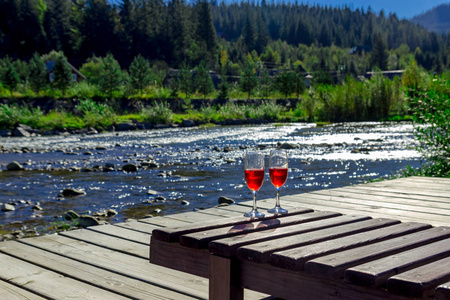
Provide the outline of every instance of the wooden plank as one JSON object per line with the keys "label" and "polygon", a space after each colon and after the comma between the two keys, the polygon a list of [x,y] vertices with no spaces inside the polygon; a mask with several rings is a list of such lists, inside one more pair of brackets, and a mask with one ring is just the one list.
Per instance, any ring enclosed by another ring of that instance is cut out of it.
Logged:
{"label": "wooden plank", "polygon": [[1,295],[3,299],[14,300],[43,300],[46,299],[42,297],[19,287],[9,283],[2,280],[0,280],[0,287]]}
{"label": "wooden plank", "polygon": [[239,286],[238,278],[239,270],[238,261],[232,259],[224,258],[219,256],[211,255],[209,259],[209,299],[220,300],[243,300],[244,298],[243,288]]}
{"label": "wooden plank", "polygon": [[85,229],[79,229],[81,230],[76,230],[65,232],[60,233],[61,236],[64,236],[107,248],[116,251],[148,259],[149,255],[149,249],[148,245],[134,242],[127,240],[103,234],[93,231]]}
{"label": "wooden plank", "polygon": [[442,192],[443,191],[450,191],[449,183],[447,182],[429,181],[423,181],[415,179],[400,178],[399,180],[391,181],[392,180],[378,182],[372,185],[375,186],[384,186],[401,187],[401,188],[408,187],[406,188],[412,187],[416,189],[428,189],[432,191]]}
{"label": "wooden plank", "polygon": [[125,228],[141,232],[151,234],[152,231],[157,228],[161,228],[161,226],[159,226],[135,220],[136,221],[129,221],[121,223],[119,223],[113,224],[116,226]]}
{"label": "wooden plank", "polygon": [[437,227],[396,238],[380,242],[373,245],[368,245],[349,250],[343,251],[329,255],[319,257],[308,261],[305,265],[305,271],[310,274],[317,276],[328,278],[338,278],[343,277],[346,269],[371,261],[423,245],[444,239],[450,237],[450,230],[446,227]]}
{"label": "wooden plank", "polygon": [[440,285],[436,290],[435,296],[435,300],[446,300],[450,299],[450,282],[447,282],[447,283]]}
{"label": "wooden plank", "polygon": [[396,237],[431,228],[431,226],[427,224],[415,223],[402,223],[387,227],[356,234],[336,240],[331,240],[306,246],[273,253],[271,256],[271,264],[280,267],[292,270],[303,270],[306,262],[314,258],[362,246],[376,243],[385,240],[391,239]]}
{"label": "wooden plank", "polygon": [[335,213],[325,213],[321,212],[317,213],[314,212],[310,213],[294,215],[289,215],[275,219],[267,219],[251,221],[246,222],[246,223],[212,229],[210,229],[183,235],[180,238],[180,244],[189,248],[202,249],[208,248],[208,244],[213,240],[230,237],[241,235],[246,235],[255,232],[270,230],[280,227],[314,221],[339,215]]}
{"label": "wooden plank", "polygon": [[196,212],[187,212],[183,213],[175,214],[164,216],[167,218],[177,220],[186,221],[194,223],[205,222],[210,221],[214,221],[218,219],[227,219],[227,217],[223,216],[202,213]]}
{"label": "wooden plank", "polygon": [[212,241],[209,244],[209,249],[211,253],[227,257],[236,256],[237,254],[237,248],[254,243],[258,243],[292,235],[309,232],[317,230],[364,220],[370,219],[369,217],[354,215],[346,215],[342,216],[336,215],[332,215],[328,212],[315,212],[314,214],[326,216],[330,216],[330,218],[323,218],[306,223],[302,223],[297,225],[292,225],[258,232],[248,233],[244,235],[240,235],[233,237],[229,237]]}
{"label": "wooden plank", "polygon": [[89,230],[119,238],[146,245],[148,245],[150,240],[150,234],[132,230],[124,228],[119,226],[107,225],[103,225],[101,226],[93,226],[86,228]]}
{"label": "wooden plank", "polygon": [[337,189],[333,189],[333,191],[346,193],[350,193],[358,196],[362,198],[369,196],[376,196],[385,197],[396,203],[415,203],[422,205],[435,205],[438,207],[445,207],[449,202],[446,198],[442,198],[423,196],[415,196],[395,193],[393,192],[388,192],[381,189],[371,189],[365,188],[358,186],[350,186],[346,187],[342,187]]}
{"label": "wooden plank", "polygon": [[[314,277],[315,276],[306,275],[302,272],[297,272],[275,267],[268,264],[264,264],[247,261],[241,261],[240,270],[240,276],[241,286],[245,288],[263,292],[285,300],[310,299],[338,299],[359,300],[363,299],[380,300],[393,299],[393,297],[383,290],[371,289],[346,283],[342,281],[330,280]],[[406,300],[406,298],[400,296],[394,298],[397,300]]]}
{"label": "wooden plank", "polygon": [[[31,246],[16,242],[5,242],[0,245],[0,251],[21,260],[53,271],[63,275],[109,291],[126,297],[130,297],[136,299],[194,299],[194,298],[159,287],[144,282],[95,267],[91,266],[87,264],[54,254]],[[64,289],[63,285],[59,288]]]}
{"label": "wooden plank", "polygon": [[418,187],[414,184],[406,184],[396,183],[395,186],[385,184],[381,182],[373,183],[368,184],[371,188],[375,188],[398,193],[400,194],[417,195],[433,196],[434,197],[448,198],[449,196],[448,192],[440,190],[435,190],[431,189],[429,190],[425,187]]}
{"label": "wooden plank", "polygon": [[42,236],[40,237],[23,239],[19,242],[29,245],[84,263],[128,277],[132,278],[167,289],[194,297],[206,299],[208,291],[208,284],[206,279],[196,276],[172,270],[149,263],[147,259],[129,255],[73,239],[62,236]]}
{"label": "wooden plank", "polygon": [[316,191],[308,194],[309,196],[314,195],[319,195],[330,198],[331,197],[341,199],[345,201],[351,199],[357,201],[364,201],[365,204],[371,204],[379,206],[405,210],[408,211],[419,211],[425,208],[428,213],[434,213],[448,215],[450,218],[450,213],[447,212],[450,210],[450,201],[448,202],[425,201],[408,198],[392,197],[369,194],[363,194],[359,192],[349,192],[346,190],[338,189],[340,190],[326,190]]}
{"label": "wooden plank", "polygon": [[[426,221],[441,222],[448,225],[449,220],[449,216],[427,213],[426,210],[420,212],[404,211],[396,209],[386,208],[378,207],[380,206],[366,205],[363,201],[354,203],[343,201],[336,201],[340,199],[332,199],[325,197],[319,197],[306,194],[301,197],[301,203],[306,206],[313,207],[310,205],[320,205],[324,207],[328,207],[328,210],[340,212],[342,208],[350,210],[354,213],[360,212],[358,213],[364,212],[370,215],[373,213],[384,215],[386,217],[393,217],[400,218],[404,217],[421,222],[430,223]],[[290,199],[295,199],[295,196],[285,196]]]}
{"label": "wooden plank", "polygon": [[378,287],[386,285],[388,278],[397,274],[411,269],[440,259],[445,257],[450,256],[450,239],[446,239],[396,254],[347,269],[345,273],[345,278],[353,283],[368,286]]}
{"label": "wooden plank", "polygon": [[253,261],[256,262],[268,262],[272,253],[306,245],[339,238],[349,235],[376,229],[400,223],[399,221],[390,219],[370,219],[343,225],[335,226],[332,227],[301,234],[296,234],[291,236],[245,246],[239,248],[237,252],[240,259]]}
{"label": "wooden plank", "polygon": [[199,250],[180,246],[179,243],[170,243],[157,240],[152,237],[151,246],[150,257],[149,261],[154,264],[195,275],[207,278],[208,276],[208,268],[209,252],[207,249]]}
{"label": "wooden plank", "polygon": [[[246,217],[242,216],[231,218],[225,218],[202,222],[201,224],[194,223],[190,225],[185,225],[177,227],[173,227],[157,229],[152,232],[152,236],[156,239],[161,241],[170,242],[178,242],[180,236],[191,233],[211,229],[242,224],[247,223],[250,219]],[[293,209],[289,214],[282,217],[287,217],[293,215],[307,213],[313,211],[310,209],[304,209],[301,208],[297,209]],[[259,220],[269,220],[275,217],[272,215],[268,215],[264,218]]]}
{"label": "wooden plank", "polygon": [[205,214],[219,216],[230,218],[231,217],[237,217],[243,215],[239,212],[229,210],[225,210],[220,208],[212,207],[214,208],[211,208],[195,211],[200,214]]}
{"label": "wooden plank", "polygon": [[450,280],[450,257],[448,257],[434,262],[394,276],[389,278],[387,283],[388,285],[388,290],[393,293],[416,298],[422,298],[430,296],[434,294],[436,287]]}
{"label": "wooden plank", "polygon": [[55,299],[65,299],[69,298],[88,299],[130,299],[120,295],[104,290],[56,273],[20,260],[5,254],[0,254],[0,263],[2,271],[0,274],[1,279],[5,280],[25,288],[44,297]]}
{"label": "wooden plank", "polygon": [[151,218],[147,218],[139,220],[139,222],[142,222],[163,227],[183,226],[194,222],[179,220],[172,219],[165,217],[153,217]]}

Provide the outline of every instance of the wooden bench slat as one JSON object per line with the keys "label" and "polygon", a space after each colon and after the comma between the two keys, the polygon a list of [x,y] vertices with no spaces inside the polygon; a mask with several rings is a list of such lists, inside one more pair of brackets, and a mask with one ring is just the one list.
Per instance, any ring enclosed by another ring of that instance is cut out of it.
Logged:
{"label": "wooden bench slat", "polygon": [[163,299],[193,299],[195,298],[178,293],[144,282],[105,270],[68,258],[18,242],[6,242],[0,244],[0,251],[16,258],[46,269],[50,269],[61,274],[92,285],[103,288],[112,292],[136,299],[150,299],[154,298]]}
{"label": "wooden bench slat", "polygon": [[149,234],[151,235],[151,233],[154,229],[159,228],[161,228],[161,226],[151,224],[143,222],[137,221],[128,221],[126,222],[113,224],[116,226],[133,230]]}
{"label": "wooden bench slat", "polygon": [[422,246],[373,261],[347,269],[345,273],[345,279],[353,283],[366,286],[376,287],[386,285],[388,278],[397,274],[445,257],[450,256],[450,239],[446,239]]}
{"label": "wooden bench slat", "polygon": [[211,241],[225,237],[235,236],[248,234],[254,232],[264,231],[280,227],[314,221],[339,215],[340,214],[334,213],[314,212],[310,213],[287,216],[281,218],[275,219],[257,220],[240,224],[196,232],[180,236],[180,244],[183,246],[196,249],[207,249],[208,245]]}
{"label": "wooden bench slat", "polygon": [[[155,285],[174,291],[189,295],[198,298],[206,298],[208,285],[206,279],[193,275],[179,272],[148,263],[148,259],[144,259],[136,256],[129,255],[77,240],[62,236],[43,236],[35,238],[29,238],[21,240],[20,242],[29,245],[72,259],[125,276],[149,283]],[[101,297],[98,299],[103,299],[106,297]]]}
{"label": "wooden bench slat", "polygon": [[450,299],[450,282],[445,283],[437,287],[435,295],[435,300],[446,300]]}
{"label": "wooden bench slat", "polygon": [[26,290],[2,280],[0,280],[0,290],[4,299],[13,300],[25,300],[23,299],[32,300],[44,300],[47,298],[44,298],[36,294],[30,292]]}
{"label": "wooden bench slat", "polygon": [[[152,235],[154,239],[166,242],[178,242],[181,235],[197,232],[205,230],[218,228],[232,225],[236,225],[246,223],[250,220],[247,218],[242,215],[242,216],[230,218],[217,219],[200,223],[201,224],[194,223],[190,225],[185,225],[174,227],[165,228],[157,229],[153,230]],[[312,211],[311,209],[299,208],[297,209],[292,209],[286,217],[288,216],[307,213]],[[269,220],[274,218],[273,215],[269,215],[260,220]]]}
{"label": "wooden bench slat", "polygon": [[[0,276],[3,280],[7,280],[17,285],[22,286],[47,298],[54,299],[65,299],[69,298],[88,299],[129,299],[129,298],[109,292],[103,289],[98,288],[76,280],[71,278],[66,277],[54,272],[34,265],[12,257],[5,254],[0,254],[0,263],[2,270]],[[64,285],[64,289],[59,288]]]}
{"label": "wooden bench slat", "polygon": [[437,227],[422,231],[378,243],[376,248],[372,245],[368,245],[349,250],[343,251],[329,255],[323,256],[310,260],[305,263],[305,271],[314,275],[327,278],[336,278],[343,277],[346,269],[361,264],[416,247],[450,237],[450,230],[446,227]]}
{"label": "wooden bench slat", "polygon": [[130,229],[118,226],[112,225],[103,225],[101,226],[91,226],[86,229],[97,232],[111,236],[116,237],[134,242],[140,243],[148,246],[150,239],[150,233],[144,233]]}
{"label": "wooden bench slat", "polygon": [[163,227],[168,227],[183,226],[194,223],[189,221],[183,220],[178,220],[172,219],[165,217],[150,217],[152,218],[147,218],[139,220],[139,222],[142,222]]}
{"label": "wooden bench slat", "polygon": [[275,252],[311,244],[343,237],[349,235],[376,229],[400,223],[399,221],[390,219],[381,219],[373,219],[365,220],[344,225],[334,226],[333,227],[302,234],[298,234],[274,240],[244,246],[239,248],[237,252],[240,259],[258,262],[268,262],[272,253]]}
{"label": "wooden bench slat", "polygon": [[227,257],[232,257],[237,255],[237,248],[247,245],[266,241],[291,235],[309,232],[315,230],[324,229],[326,228],[370,219],[369,217],[357,215],[345,215],[343,216],[339,214],[327,212],[315,212],[315,214],[321,214],[325,216],[329,216],[331,217],[304,223],[283,227],[279,227],[273,230],[265,230],[265,231],[249,233],[242,235],[215,240],[209,243],[209,249],[211,253]]}
{"label": "wooden bench slat", "polygon": [[435,288],[439,285],[447,282],[450,278],[450,257],[448,257],[411,270],[394,276],[389,278],[387,283],[389,292],[410,297],[419,298],[427,297],[434,294]]}
{"label": "wooden bench slat", "polygon": [[337,240],[332,240],[306,246],[273,253],[271,256],[271,264],[280,267],[292,270],[303,270],[306,262],[314,258],[370,244],[374,247],[378,247],[376,243],[393,238],[426,229],[431,228],[431,225],[419,223],[403,223],[399,224],[348,236]]}

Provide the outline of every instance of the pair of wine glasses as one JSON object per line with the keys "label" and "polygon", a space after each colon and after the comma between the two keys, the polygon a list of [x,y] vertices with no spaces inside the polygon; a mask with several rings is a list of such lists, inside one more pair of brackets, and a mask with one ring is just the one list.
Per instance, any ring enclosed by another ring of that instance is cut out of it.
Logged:
{"label": "pair of wine glasses", "polygon": [[[245,180],[247,185],[253,194],[253,207],[251,211],[244,214],[245,217],[256,218],[264,218],[264,213],[258,211],[256,205],[256,200],[257,192],[262,186],[264,179],[264,154],[256,151],[248,151],[245,156]],[[286,214],[289,212],[280,206],[280,190],[286,181],[288,172],[288,160],[287,151],[283,150],[270,150],[269,167],[270,180],[276,189],[276,204],[274,208],[268,210],[268,213],[277,215],[282,214]]]}

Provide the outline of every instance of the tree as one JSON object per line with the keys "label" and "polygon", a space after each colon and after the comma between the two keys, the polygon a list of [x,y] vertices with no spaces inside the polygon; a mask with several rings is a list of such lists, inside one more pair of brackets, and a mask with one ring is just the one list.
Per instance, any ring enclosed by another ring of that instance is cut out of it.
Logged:
{"label": "tree", "polygon": [[302,95],[305,90],[306,90],[305,75],[301,72],[299,68],[297,68],[293,75],[293,81],[294,79],[293,86],[293,90],[296,94],[298,99],[301,93]]}
{"label": "tree", "polygon": [[67,54],[72,52],[72,30],[74,29],[72,23],[72,4],[70,1],[60,0],[46,0],[47,8],[44,15],[43,24],[47,39],[46,46],[49,51],[51,50],[62,51]]}
{"label": "tree", "polygon": [[276,85],[279,92],[283,94],[285,98],[289,98],[287,97],[294,92],[295,73],[292,71],[284,70],[284,71],[276,76]]}
{"label": "tree", "polygon": [[270,76],[268,69],[264,67],[261,72],[261,83],[260,83],[263,99],[267,99],[272,88],[272,85],[273,81],[271,77]]}
{"label": "tree", "polygon": [[376,34],[374,40],[374,45],[371,57],[371,64],[372,68],[377,67],[383,71],[383,70],[387,70],[388,64],[388,58],[387,47],[380,34]]}
{"label": "tree", "polygon": [[39,95],[40,91],[47,86],[48,82],[47,72],[46,67],[40,55],[36,52],[35,51],[32,58],[29,63],[29,68],[28,66],[30,76],[29,77],[29,83],[32,90]]}
{"label": "tree", "polygon": [[122,84],[122,72],[120,66],[111,53],[109,53],[102,59],[101,76],[99,84],[102,91],[110,95],[111,99],[113,95],[113,92],[117,90]]}
{"label": "tree", "polygon": [[129,68],[130,82],[133,89],[138,89],[141,96],[142,92],[145,87],[148,86],[152,78],[150,66],[148,61],[143,57],[139,54],[133,61]]}
{"label": "tree", "polygon": [[6,87],[10,90],[11,98],[13,94],[13,93],[20,81],[19,75],[18,75],[13,63],[9,57],[7,57],[4,61],[5,68],[2,73],[2,77],[1,80]]}
{"label": "tree", "polygon": [[54,79],[53,84],[56,88],[61,90],[63,94],[64,95],[65,95],[67,88],[72,84],[73,80],[72,74],[72,70],[67,61],[67,59],[62,52],[60,56],[59,54],[54,61],[53,67],[53,71]]}
{"label": "tree", "polygon": [[188,65],[184,62],[179,70],[179,75],[177,79],[178,81],[178,85],[181,92],[185,93],[186,99],[188,99],[190,95],[194,92],[193,83],[193,78],[192,74]]}
{"label": "tree", "polygon": [[241,75],[240,87],[242,91],[247,93],[248,97],[246,98],[249,99],[253,91],[257,88],[258,84],[258,79],[254,71],[253,66],[249,63],[247,63],[242,74]]}
{"label": "tree", "polygon": [[195,8],[197,12],[197,16],[196,21],[197,21],[196,32],[196,36],[197,44],[201,46],[205,52],[208,61],[215,63],[216,58],[216,52],[218,48],[218,44],[216,35],[216,31],[213,22],[211,11],[211,6],[207,0],[198,0]]}
{"label": "tree", "polygon": [[211,78],[208,70],[204,61],[202,61],[196,68],[196,72],[195,85],[197,89],[197,91],[205,97],[206,97],[206,95],[214,91],[214,85]]}
{"label": "tree", "polygon": [[228,78],[224,73],[221,77],[221,81],[219,87],[219,93],[217,97],[220,99],[228,99],[229,95],[229,87]]}

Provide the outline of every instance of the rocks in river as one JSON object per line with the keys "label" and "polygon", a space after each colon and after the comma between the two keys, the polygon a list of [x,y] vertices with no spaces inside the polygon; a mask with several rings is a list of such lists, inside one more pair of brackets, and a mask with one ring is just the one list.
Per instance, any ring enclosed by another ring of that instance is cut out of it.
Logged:
{"label": "rocks in river", "polygon": [[13,133],[14,136],[19,137],[30,137],[31,135],[31,133],[26,130],[25,129],[21,127],[18,127],[14,129],[12,133]]}
{"label": "rocks in river", "polygon": [[155,213],[160,213],[162,210],[159,208],[157,208],[152,211]]}
{"label": "rocks in river", "polygon": [[135,124],[130,122],[131,123],[120,123],[115,126],[115,130],[118,131],[128,131],[137,130],[138,128],[139,127]]}
{"label": "rocks in river", "polygon": [[72,210],[68,210],[70,211],[65,212],[62,217],[63,217],[64,220],[71,221],[78,219],[80,216],[79,214]]}
{"label": "rocks in river", "polygon": [[99,220],[96,218],[92,216],[87,215],[83,215],[78,218],[78,225],[85,228],[87,227],[99,225],[101,224]]}
{"label": "rocks in river", "polygon": [[147,192],[148,195],[156,195],[159,193],[157,191],[149,189]]}
{"label": "rocks in river", "polygon": [[84,195],[87,193],[85,191],[79,190],[72,188],[67,188],[63,190],[62,195],[65,197],[72,197]]}
{"label": "rocks in river", "polygon": [[289,150],[293,149],[297,149],[298,147],[299,146],[291,143],[284,142],[286,143],[281,144],[280,147],[282,149]]}
{"label": "rocks in river", "polygon": [[136,164],[130,163],[128,164],[124,164],[126,165],[122,166],[122,170],[126,171],[127,172],[134,172],[138,171],[138,166]]}
{"label": "rocks in river", "polygon": [[232,199],[224,196],[220,196],[218,200],[218,203],[221,204],[232,204],[236,202]]}
{"label": "rocks in river", "polygon": [[181,122],[181,127],[193,127],[195,126],[195,122],[191,120],[187,119],[183,119],[182,124]]}
{"label": "rocks in river", "polygon": [[89,151],[86,151],[82,154],[85,155],[95,155],[93,153]]}
{"label": "rocks in river", "polygon": [[181,203],[183,205],[189,205],[190,203],[186,200],[182,200]]}
{"label": "rocks in river", "polygon": [[39,210],[40,211],[44,209],[38,204],[37,204],[33,206],[32,209],[33,210]]}
{"label": "rocks in river", "polygon": [[24,170],[23,166],[17,162],[16,161],[12,161],[14,162],[9,163],[6,167],[8,171],[17,171]]}
{"label": "rocks in river", "polygon": [[235,163],[236,161],[237,160],[230,158],[232,159],[226,159],[226,162],[229,163]]}
{"label": "rocks in river", "polygon": [[11,136],[12,132],[10,130],[6,129],[0,129],[0,136],[5,137]]}
{"label": "rocks in river", "polygon": [[106,216],[108,217],[112,217],[117,215],[118,213],[116,210],[112,209],[108,209],[106,212]]}
{"label": "rocks in river", "polygon": [[165,202],[166,200],[166,198],[162,196],[157,196],[155,199],[156,201],[161,202]]}
{"label": "rocks in river", "polygon": [[5,203],[6,204],[2,204],[4,203],[0,204],[0,210],[5,212],[9,211],[13,211],[15,210],[15,206],[11,204]]}
{"label": "rocks in river", "polygon": [[142,162],[141,162],[140,166],[144,168],[150,169],[154,168],[158,168],[159,166],[160,165],[152,161],[144,161]]}

